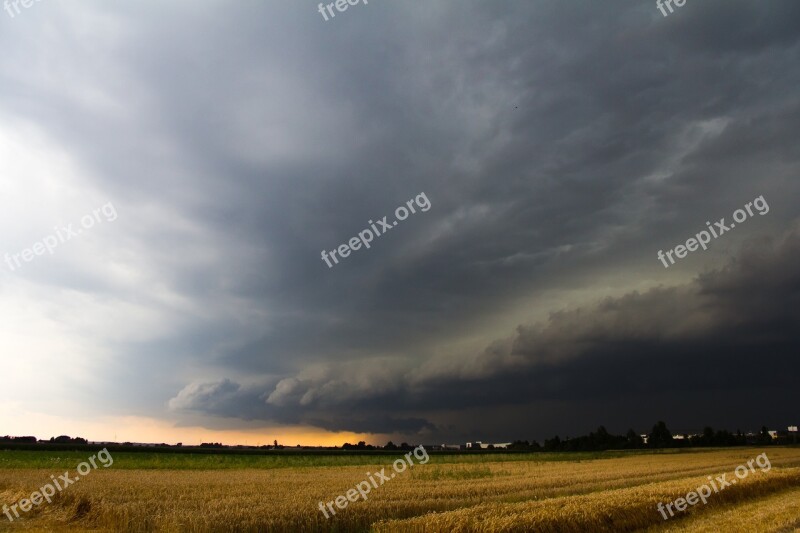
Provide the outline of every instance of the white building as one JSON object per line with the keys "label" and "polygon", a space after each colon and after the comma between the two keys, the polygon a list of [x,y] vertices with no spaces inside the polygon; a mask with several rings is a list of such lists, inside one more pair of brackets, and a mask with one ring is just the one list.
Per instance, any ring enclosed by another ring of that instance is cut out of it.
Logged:
{"label": "white building", "polygon": [[504,449],[509,447],[513,443],[495,443],[497,444],[484,443],[481,441],[476,441],[472,442],[466,442],[466,449],[488,449],[490,445],[494,449]]}

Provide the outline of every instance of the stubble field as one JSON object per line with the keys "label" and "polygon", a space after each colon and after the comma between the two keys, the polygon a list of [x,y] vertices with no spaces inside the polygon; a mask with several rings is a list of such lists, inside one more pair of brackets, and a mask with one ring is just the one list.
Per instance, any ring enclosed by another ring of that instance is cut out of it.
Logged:
{"label": "stubble field", "polygon": [[[96,469],[58,495],[51,504],[44,503],[12,523],[0,514],[0,531],[58,531],[135,532],[158,531],[235,532],[361,531],[388,532],[418,531],[465,532],[473,531],[602,532],[637,531],[715,531],[800,532],[800,447],[769,447],[656,453],[613,452],[589,454],[431,455],[428,464],[417,464],[391,479],[328,519],[319,511],[318,503],[331,501],[382,468],[391,473],[392,462],[404,455],[334,456],[206,456],[124,453],[115,454],[112,467]],[[0,506],[15,504],[49,481],[51,476],[71,471],[91,454],[84,452],[0,452]],[[655,506],[673,501],[722,474],[734,479],[734,469],[766,451],[772,467],[766,472],[758,467],[732,485],[665,521]]]}

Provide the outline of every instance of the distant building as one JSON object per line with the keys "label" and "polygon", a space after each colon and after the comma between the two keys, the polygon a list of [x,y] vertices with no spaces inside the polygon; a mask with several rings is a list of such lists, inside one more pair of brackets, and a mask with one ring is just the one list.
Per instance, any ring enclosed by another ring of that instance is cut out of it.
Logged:
{"label": "distant building", "polygon": [[472,442],[466,442],[466,449],[489,449],[490,445],[494,449],[503,449],[507,448],[513,444],[509,442],[507,443],[497,443],[493,444],[489,443],[485,443],[481,441],[476,441]]}

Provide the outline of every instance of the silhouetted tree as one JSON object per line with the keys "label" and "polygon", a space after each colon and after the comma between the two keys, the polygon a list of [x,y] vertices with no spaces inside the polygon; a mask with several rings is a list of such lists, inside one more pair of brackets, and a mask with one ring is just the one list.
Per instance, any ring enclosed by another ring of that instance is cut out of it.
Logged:
{"label": "silhouetted tree", "polygon": [[671,432],[668,429],[664,421],[659,421],[655,426],[654,424],[652,431],[648,437],[648,446],[652,448],[658,448],[673,447],[674,443]]}
{"label": "silhouetted tree", "polygon": [[544,444],[544,449],[548,451],[556,451],[561,449],[561,439],[557,434],[554,438],[550,439],[545,439]]}
{"label": "silhouetted tree", "polygon": [[762,426],[760,434],[758,440],[758,444],[766,445],[767,444],[772,444],[773,440],[766,426]]}
{"label": "silhouetted tree", "polygon": [[634,449],[643,447],[643,440],[641,436],[632,429],[629,429],[626,435],[626,447],[629,448],[634,448]]}

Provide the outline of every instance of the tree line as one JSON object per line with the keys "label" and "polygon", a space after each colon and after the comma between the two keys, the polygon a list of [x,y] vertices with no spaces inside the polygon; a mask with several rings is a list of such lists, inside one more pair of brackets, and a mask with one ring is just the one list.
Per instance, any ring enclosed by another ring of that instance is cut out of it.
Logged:
{"label": "tree line", "polygon": [[541,451],[597,451],[617,449],[676,448],[685,447],[718,447],[775,444],[765,425],[757,436],[745,436],[739,429],[735,434],[725,430],[715,430],[711,427],[706,426],[701,434],[693,435],[686,435],[681,438],[675,438],[664,422],[660,421],[655,424],[646,439],[630,428],[625,435],[615,435],[608,432],[604,426],[600,426],[597,430],[586,435],[562,439],[557,435],[549,439],[545,439],[543,447],[536,441],[516,441],[507,449],[514,450]]}

